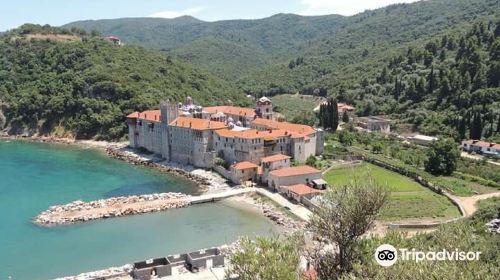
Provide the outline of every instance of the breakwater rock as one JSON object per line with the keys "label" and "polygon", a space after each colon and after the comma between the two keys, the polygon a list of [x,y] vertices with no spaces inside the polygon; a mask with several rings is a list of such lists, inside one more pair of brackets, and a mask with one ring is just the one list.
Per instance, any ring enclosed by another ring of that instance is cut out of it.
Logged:
{"label": "breakwater rock", "polygon": [[281,211],[278,210],[274,207],[266,204],[262,204],[261,207],[264,215],[276,224],[284,228],[289,231],[294,231],[301,230],[305,229],[305,223],[301,221],[296,220],[288,216]]}
{"label": "breakwater rock", "polygon": [[209,179],[189,172],[182,169],[171,166],[162,165],[151,160],[142,158],[136,154],[112,147],[108,147],[106,150],[107,155],[112,158],[119,159],[134,165],[140,165],[158,170],[158,171],[165,172],[176,175],[184,177],[194,182],[202,187],[207,187],[211,184]]}
{"label": "breakwater rock", "polygon": [[185,207],[189,205],[188,195],[180,193],[160,193],[158,194],[152,194],[116,197],[87,202],[79,200],[63,205],[52,206],[47,210],[35,217],[35,223],[42,225],[49,225],[68,224],[78,222],[82,222],[99,219],[154,212],[162,211],[168,209]]}

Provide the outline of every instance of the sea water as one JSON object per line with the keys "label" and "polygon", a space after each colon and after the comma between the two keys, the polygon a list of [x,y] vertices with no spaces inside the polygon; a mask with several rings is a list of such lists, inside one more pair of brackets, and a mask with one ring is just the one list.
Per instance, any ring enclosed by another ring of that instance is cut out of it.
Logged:
{"label": "sea water", "polygon": [[135,166],[109,158],[101,151],[70,146],[14,141],[0,141],[0,280],[7,279],[10,275],[13,280],[47,279],[117,266],[136,261],[230,243],[242,235],[269,235],[275,231],[274,225],[266,218],[256,213],[231,207],[223,203],[206,204],[156,213],[101,220],[78,224],[52,227],[43,227],[33,224],[32,219],[42,211],[55,204],[64,204],[78,199],[87,201],[115,196],[161,192],[180,192],[191,194],[198,192],[197,186],[183,178]]}

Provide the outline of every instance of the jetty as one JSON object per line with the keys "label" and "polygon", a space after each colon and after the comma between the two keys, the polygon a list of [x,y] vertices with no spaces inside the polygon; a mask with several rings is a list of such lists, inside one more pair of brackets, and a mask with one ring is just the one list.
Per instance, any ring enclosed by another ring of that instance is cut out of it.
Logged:
{"label": "jetty", "polygon": [[304,221],[308,221],[311,214],[310,210],[300,205],[294,204],[279,194],[271,192],[263,188],[250,187],[246,188],[227,189],[219,192],[210,193],[197,196],[191,196],[180,193],[165,193],[117,197],[87,202],[79,200],[63,205],[52,206],[47,210],[35,217],[34,222],[40,225],[58,225],[89,221],[94,220],[138,214],[163,211],[169,209],[186,207],[192,205],[219,201],[230,197],[253,193],[257,193],[270,199],[279,205],[285,208]]}
{"label": "jetty", "polygon": [[67,224],[114,217],[162,211],[168,209],[185,207],[189,205],[188,196],[181,193],[161,193],[155,194],[115,197],[107,199],[102,199],[94,201],[86,202],[79,200],[63,205],[52,206],[47,210],[35,217],[35,223],[41,225],[52,225]]}

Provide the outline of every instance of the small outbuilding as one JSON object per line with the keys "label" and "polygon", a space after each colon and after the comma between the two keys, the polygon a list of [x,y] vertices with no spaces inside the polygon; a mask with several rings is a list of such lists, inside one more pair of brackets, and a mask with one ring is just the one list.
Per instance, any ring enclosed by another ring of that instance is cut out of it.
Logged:
{"label": "small outbuilding", "polygon": [[231,175],[231,181],[236,184],[247,181],[254,181],[257,179],[257,175],[259,166],[251,162],[245,161],[241,162],[239,162],[234,164],[230,167]]}
{"label": "small outbuilding", "polygon": [[431,145],[433,141],[437,141],[438,139],[439,138],[425,135],[413,135],[415,136],[408,137],[408,140],[413,143],[418,145],[427,146]]}
{"label": "small outbuilding", "polygon": [[314,180],[323,178],[322,177],[321,171],[309,166],[306,165],[302,166],[298,166],[278,169],[273,171],[269,172],[268,181],[268,187],[278,190],[277,189],[282,186],[288,186],[292,185],[303,184],[308,185]]}
{"label": "small outbuilding", "polygon": [[280,191],[284,194],[289,198],[294,200],[302,204],[303,198],[311,198],[315,195],[319,193],[322,193],[323,191],[310,187],[304,184],[299,184],[295,185],[287,186],[280,187]]}

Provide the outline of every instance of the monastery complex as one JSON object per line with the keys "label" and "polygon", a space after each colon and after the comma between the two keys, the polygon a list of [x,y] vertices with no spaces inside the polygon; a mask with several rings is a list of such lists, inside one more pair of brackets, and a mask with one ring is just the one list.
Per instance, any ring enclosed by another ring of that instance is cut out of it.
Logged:
{"label": "monastery complex", "polygon": [[[202,168],[213,168],[226,177],[237,183],[250,180],[279,187],[279,180],[289,183],[309,183],[309,179],[313,180],[318,178],[319,171],[306,167],[290,167],[291,160],[298,162],[305,162],[310,155],[319,155],[323,152],[324,140],[324,134],[322,130],[305,125],[279,121],[273,112],[273,107],[270,99],[263,97],[257,100],[255,109],[233,106],[229,100],[224,106],[203,107],[194,104],[192,99],[188,97],[184,103],[174,104],[167,101],[161,102],[159,110],[135,112],[127,116],[130,146],[134,148],[142,148],[154,153],[168,161],[196,166]],[[276,178],[281,174],[283,178],[292,175],[303,175],[307,178],[298,182]],[[224,165],[229,166],[229,170],[220,167]],[[278,170],[281,172],[273,175],[273,171]],[[267,179],[273,177],[272,182]]]}

